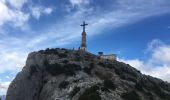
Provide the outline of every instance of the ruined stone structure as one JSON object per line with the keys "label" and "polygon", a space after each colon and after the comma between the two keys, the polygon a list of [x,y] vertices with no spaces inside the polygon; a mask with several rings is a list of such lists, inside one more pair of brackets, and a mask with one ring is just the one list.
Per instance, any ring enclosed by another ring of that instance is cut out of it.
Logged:
{"label": "ruined stone structure", "polygon": [[80,50],[83,51],[85,51],[87,46],[86,45],[86,37],[85,26],[89,24],[84,23],[86,22],[84,21],[82,25],[79,25],[83,27],[82,38]]}
{"label": "ruined stone structure", "polygon": [[104,59],[113,61],[117,60],[117,58],[116,54],[113,54],[103,55],[103,52],[100,52],[98,53],[101,59]]}
{"label": "ruined stone structure", "polygon": [[105,55],[99,56],[103,59],[106,59],[114,61],[115,59],[116,61],[116,55],[114,54],[108,54],[110,55]]}

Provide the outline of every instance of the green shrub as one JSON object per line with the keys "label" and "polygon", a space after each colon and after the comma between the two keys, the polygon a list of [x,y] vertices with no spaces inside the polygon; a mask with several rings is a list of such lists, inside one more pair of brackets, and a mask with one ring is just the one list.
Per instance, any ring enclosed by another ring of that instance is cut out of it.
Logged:
{"label": "green shrub", "polygon": [[65,48],[61,48],[61,50],[67,50]]}
{"label": "green shrub", "polygon": [[127,100],[141,100],[139,96],[135,91],[131,91],[131,92],[124,93],[120,96],[124,99]]}
{"label": "green shrub", "polygon": [[58,50],[56,49],[51,49],[47,48],[43,53],[43,51],[39,51],[40,53],[49,54],[53,54],[58,55]]}
{"label": "green shrub", "polygon": [[108,65],[107,63],[107,68],[111,68],[109,69],[113,68],[113,65],[109,63]]}
{"label": "green shrub", "polygon": [[99,90],[99,87],[97,86],[92,86],[91,88],[87,89],[86,90],[82,95],[81,94],[78,100],[101,100],[100,93],[96,90]]}
{"label": "green shrub", "polygon": [[83,68],[83,71],[88,74],[91,75],[91,71],[94,67],[94,63],[90,63],[89,69],[88,67]]}
{"label": "green shrub", "polygon": [[70,96],[71,98],[75,95],[80,91],[80,87],[74,87],[73,91],[70,93]]}
{"label": "green shrub", "polygon": [[98,65],[101,65],[99,66],[105,67],[105,63],[103,62],[99,62]]}
{"label": "green shrub", "polygon": [[146,94],[149,96],[149,100],[154,100],[153,94],[149,92]]}
{"label": "green shrub", "polygon": [[141,83],[137,82],[135,85],[135,88],[140,91],[143,91],[143,87]]}
{"label": "green shrub", "polygon": [[61,58],[66,58],[68,55],[65,53],[60,53],[57,55]]}
{"label": "green shrub", "polygon": [[104,80],[104,87],[108,89],[115,90],[116,89],[116,85],[110,80]]}
{"label": "green shrub", "polygon": [[51,64],[53,65],[46,66],[46,70],[52,75],[55,76],[63,73],[64,71],[64,70],[60,64],[56,63],[57,64]]}
{"label": "green shrub", "polygon": [[70,52],[66,50],[64,53],[66,54]]}
{"label": "green shrub", "polygon": [[30,66],[30,74],[33,75],[33,74],[38,72],[37,68],[35,67],[37,66],[32,65],[34,66]]}
{"label": "green shrub", "polygon": [[158,96],[164,99],[167,98],[168,94],[163,91],[162,90],[160,87],[155,85],[152,89]]}
{"label": "green shrub", "polygon": [[69,61],[65,59],[65,60],[62,61],[64,62],[62,63],[67,64]]}
{"label": "green shrub", "polygon": [[68,76],[72,76],[75,75],[75,71],[81,70],[81,66],[80,65],[72,64],[67,64],[63,66],[65,74]]}
{"label": "green shrub", "polygon": [[33,65],[31,66],[30,67],[30,73],[28,77],[28,79],[32,79],[31,78],[33,75],[34,74],[38,72],[37,68],[35,68],[37,67]]}
{"label": "green shrub", "polygon": [[81,66],[80,65],[72,64],[66,64],[63,66],[59,64],[58,63],[49,65],[47,62],[46,66],[46,70],[52,75],[55,76],[60,74],[64,74],[63,73],[68,76],[72,76],[75,75],[75,71],[81,70]]}
{"label": "green shrub", "polygon": [[101,87],[101,90],[106,92],[110,92],[110,90],[109,89],[105,87]]}
{"label": "green shrub", "polygon": [[161,88],[160,84],[155,82],[154,79],[152,79],[148,77],[146,78],[141,80],[140,82],[143,86],[145,88],[150,91],[152,91],[161,98],[164,99],[168,98],[169,94],[168,94]]}
{"label": "green shrub", "polygon": [[69,84],[69,82],[68,81],[64,81],[60,83],[59,86],[60,89],[65,89]]}
{"label": "green shrub", "polygon": [[83,67],[83,71],[88,74],[91,75],[91,68],[89,68],[85,67],[84,69]]}

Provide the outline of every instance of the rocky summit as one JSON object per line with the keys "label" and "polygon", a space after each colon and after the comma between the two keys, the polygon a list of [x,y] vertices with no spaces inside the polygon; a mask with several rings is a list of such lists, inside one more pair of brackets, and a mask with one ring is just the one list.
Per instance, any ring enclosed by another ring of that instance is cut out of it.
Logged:
{"label": "rocky summit", "polygon": [[62,49],[57,48],[55,49],[49,49],[43,50],[36,52],[30,53],[27,59],[26,64],[22,70],[16,77],[12,82],[9,87],[7,93],[6,100],[170,100],[170,84],[159,79],[149,76],[141,74],[139,71],[129,65],[122,62],[105,60],[96,55],[92,54],[88,52],[84,52],[76,50],[72,50]]}

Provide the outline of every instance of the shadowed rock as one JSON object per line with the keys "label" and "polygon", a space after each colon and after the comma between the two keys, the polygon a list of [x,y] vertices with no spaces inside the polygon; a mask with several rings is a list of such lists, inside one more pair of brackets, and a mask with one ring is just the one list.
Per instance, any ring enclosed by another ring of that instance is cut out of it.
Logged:
{"label": "shadowed rock", "polygon": [[159,79],[149,76],[141,74],[139,71],[129,65],[122,62],[114,61],[102,60],[97,56],[93,54],[86,52],[81,52],[74,50],[60,49],[49,49],[43,50],[29,54],[25,66],[12,82],[9,87],[7,93],[6,100],[170,100],[170,84]]}

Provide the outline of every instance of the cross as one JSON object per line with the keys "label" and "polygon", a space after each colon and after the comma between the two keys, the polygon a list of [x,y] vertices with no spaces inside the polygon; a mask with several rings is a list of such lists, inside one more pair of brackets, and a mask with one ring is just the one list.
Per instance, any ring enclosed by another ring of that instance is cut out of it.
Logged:
{"label": "cross", "polygon": [[84,21],[82,25],[79,25],[83,27],[83,32],[85,32],[85,26],[89,24],[84,23],[86,22]]}

